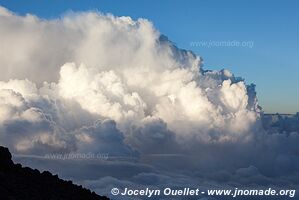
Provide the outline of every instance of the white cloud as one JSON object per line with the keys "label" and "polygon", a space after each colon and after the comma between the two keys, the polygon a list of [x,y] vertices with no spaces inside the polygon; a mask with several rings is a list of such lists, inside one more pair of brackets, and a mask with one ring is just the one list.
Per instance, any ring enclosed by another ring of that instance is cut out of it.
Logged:
{"label": "white cloud", "polygon": [[[142,121],[149,117],[159,118],[167,124],[167,128],[175,134],[182,140],[195,137],[202,141],[220,141],[233,140],[237,137],[250,136],[250,127],[254,126],[259,117],[256,98],[253,91],[248,91],[244,82],[235,78],[229,71],[225,70],[218,72],[204,71],[201,66],[201,59],[191,52],[179,49],[157,31],[149,21],[142,19],[135,21],[128,17],[117,17],[92,12],[80,13],[71,13],[55,20],[44,20],[31,15],[18,16],[2,8],[4,14],[0,17],[1,40],[5,41],[3,51],[0,55],[0,63],[2,67],[2,79],[18,78],[1,83],[1,89],[10,89],[21,94],[25,98],[31,99],[47,96],[50,100],[61,101],[72,101],[79,104],[83,110],[102,119],[108,118],[116,121],[118,126],[126,135],[131,125],[142,126]],[[64,119],[56,119],[57,124]],[[215,137],[215,132],[221,133]]]}

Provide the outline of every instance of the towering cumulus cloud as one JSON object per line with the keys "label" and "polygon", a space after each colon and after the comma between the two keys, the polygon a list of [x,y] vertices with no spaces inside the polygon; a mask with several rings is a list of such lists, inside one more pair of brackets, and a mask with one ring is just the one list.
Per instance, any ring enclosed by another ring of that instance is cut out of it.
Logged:
{"label": "towering cumulus cloud", "polygon": [[[243,79],[235,77],[232,73],[226,70],[217,71],[203,70],[201,58],[190,51],[179,49],[165,36],[159,33],[148,20],[142,19],[135,21],[128,17],[118,17],[93,12],[69,13],[59,19],[45,20],[32,15],[19,16],[0,6],[0,37],[1,41],[0,58],[0,144],[7,146],[16,154],[43,155],[47,153],[107,153],[113,157],[133,158],[135,162],[119,160],[102,161],[95,166],[85,162],[86,171],[81,171],[76,179],[96,190],[106,193],[107,183],[123,185],[169,184],[175,180],[174,184],[193,184],[203,179],[224,182],[239,182],[238,176],[259,177],[254,179],[257,183],[276,183],[270,178],[278,173],[274,170],[268,174],[262,174],[279,158],[290,159],[289,155],[283,156],[286,148],[293,150],[294,146],[284,147],[277,143],[278,137],[282,137],[288,142],[288,137],[274,134],[270,136],[264,132],[260,123],[260,108],[257,101],[254,85],[246,85]],[[53,170],[67,177],[74,177],[78,174],[75,169],[72,175],[55,166]],[[53,166],[42,160],[29,162],[33,165],[45,168]],[[266,155],[270,154],[268,163],[262,162],[258,156],[261,151]],[[297,141],[299,136],[295,132],[291,137]],[[185,165],[183,169],[178,160],[185,160]],[[270,151],[265,145],[273,145],[274,151]],[[114,172],[124,168],[123,174]],[[298,158],[289,161],[298,164]],[[175,173],[181,173],[180,177],[173,177]],[[89,174],[92,169],[94,173],[93,179]],[[106,175],[96,172],[106,170]],[[281,171],[281,175],[289,176]],[[29,160],[34,158],[25,157]]]}

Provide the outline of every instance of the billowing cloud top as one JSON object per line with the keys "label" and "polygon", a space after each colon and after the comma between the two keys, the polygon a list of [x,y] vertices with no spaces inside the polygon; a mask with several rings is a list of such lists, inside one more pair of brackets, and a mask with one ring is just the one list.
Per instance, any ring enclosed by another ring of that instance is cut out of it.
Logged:
{"label": "billowing cloud top", "polygon": [[[1,7],[0,18],[2,49],[0,59],[2,72],[1,76],[2,80],[8,80],[0,83],[2,112],[1,117],[3,133],[2,137],[10,139],[10,134],[16,134],[10,128],[12,123],[21,123],[22,128],[28,124],[38,122],[43,124],[35,128],[29,128],[30,135],[21,132],[16,143],[11,143],[12,147],[19,151],[24,151],[35,147],[34,142],[41,146],[45,145],[57,148],[61,148],[68,144],[67,139],[75,136],[77,142],[80,137],[76,134],[83,125],[90,125],[92,121],[78,119],[83,112],[93,118],[114,120],[117,126],[124,134],[129,135],[133,126],[142,126],[153,121],[160,120],[167,124],[167,128],[180,138],[196,138],[200,141],[224,141],[250,137],[249,133],[259,116],[256,98],[254,91],[246,86],[243,80],[235,78],[229,71],[204,71],[201,67],[201,58],[188,51],[179,49],[164,36],[157,31],[149,21],[142,19],[135,21],[128,17],[117,17],[95,13],[71,13],[60,19],[50,20],[43,20],[31,15],[18,16]],[[62,115],[66,112],[72,112],[72,116],[79,120],[74,124],[65,123],[71,117]],[[69,102],[77,105],[76,110],[69,108]],[[61,107],[57,107],[57,102],[61,102]],[[87,141],[81,139],[79,143]]]}

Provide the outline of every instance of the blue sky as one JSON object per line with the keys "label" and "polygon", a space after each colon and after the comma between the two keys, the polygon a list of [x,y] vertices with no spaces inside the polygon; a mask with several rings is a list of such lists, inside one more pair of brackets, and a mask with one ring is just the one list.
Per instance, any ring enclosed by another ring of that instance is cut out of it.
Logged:
{"label": "blue sky", "polygon": [[[238,1],[192,0],[186,1],[166,0],[162,1],[154,0],[127,1],[123,0],[104,1],[100,0],[43,0],[31,0],[23,1],[9,0],[5,1],[0,0],[1,5],[19,14],[31,13],[44,18],[55,18],[70,10],[76,11],[97,10],[104,13],[111,13],[118,16],[130,16],[135,19],[140,18],[146,18],[152,21],[157,29],[181,48],[189,49],[202,56],[206,69],[220,69],[225,68],[231,70],[235,75],[244,77],[247,83],[256,83],[259,101],[263,108],[267,112],[294,113],[299,111],[299,25],[299,2],[294,0],[280,1]],[[217,43],[226,41],[253,42],[252,48],[248,47],[217,46],[191,46],[191,42],[210,42]]]}

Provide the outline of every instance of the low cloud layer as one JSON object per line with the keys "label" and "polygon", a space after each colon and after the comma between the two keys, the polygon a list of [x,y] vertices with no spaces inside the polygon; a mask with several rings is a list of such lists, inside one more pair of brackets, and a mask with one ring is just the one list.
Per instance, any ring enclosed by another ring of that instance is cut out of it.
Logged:
{"label": "low cloud layer", "polygon": [[[298,171],[299,167],[298,146],[299,136],[297,132],[282,134],[274,131],[268,132],[264,130],[261,121],[261,109],[258,104],[254,85],[247,85],[243,79],[236,77],[228,70],[212,71],[203,69],[201,58],[190,51],[179,49],[165,36],[159,33],[148,20],[142,19],[135,21],[128,17],[117,17],[93,12],[69,13],[59,19],[45,20],[32,15],[19,16],[0,6],[0,38],[2,42],[0,53],[0,144],[8,147],[17,155],[15,159],[34,167],[53,170],[63,176],[78,181],[103,194],[108,194],[112,186],[120,187],[128,185],[134,187],[172,185],[181,186],[186,185],[203,187],[214,186],[283,186],[298,187]],[[108,153],[111,159],[103,161],[49,160],[42,158],[47,153]],[[72,171],[65,170],[72,165]]]}

